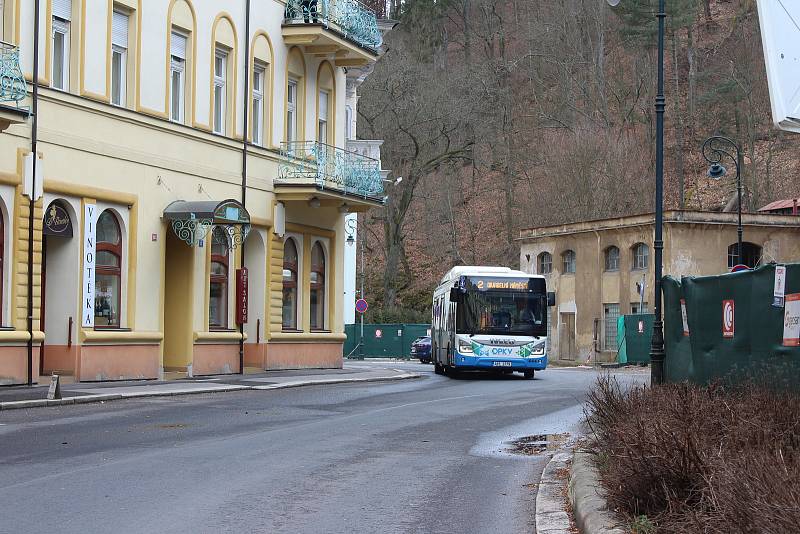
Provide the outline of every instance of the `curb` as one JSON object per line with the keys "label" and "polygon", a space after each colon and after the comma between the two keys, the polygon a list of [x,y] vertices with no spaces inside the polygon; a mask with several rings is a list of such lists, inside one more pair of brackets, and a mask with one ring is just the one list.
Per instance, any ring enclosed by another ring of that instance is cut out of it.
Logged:
{"label": "curb", "polygon": [[[86,395],[51,400],[42,399],[4,402],[0,403],[0,411],[43,407],[94,403],[124,399],[151,397],[163,397],[213,393],[220,393],[238,391],[258,391],[343,383],[370,382],[387,382],[401,380],[421,378],[422,375],[414,373],[404,373],[404,374],[387,377],[377,377],[363,378],[310,380],[260,386],[229,385],[229,387],[201,388],[188,390],[166,391],[143,391],[139,393]],[[147,386],[142,386],[143,390]]]}
{"label": "curb", "polygon": [[568,467],[572,454],[564,452],[555,454],[547,464],[544,470],[537,490],[535,510],[536,530],[537,534],[570,534],[570,519],[564,508],[564,499],[562,493],[563,481],[558,478],[558,471]]}
{"label": "curb", "polygon": [[588,453],[576,452],[573,459],[572,468],[569,484],[569,497],[572,505],[576,523],[581,533],[586,534],[626,534],[627,530],[623,528],[612,512],[609,511],[601,488],[598,472],[592,461],[592,455]]}

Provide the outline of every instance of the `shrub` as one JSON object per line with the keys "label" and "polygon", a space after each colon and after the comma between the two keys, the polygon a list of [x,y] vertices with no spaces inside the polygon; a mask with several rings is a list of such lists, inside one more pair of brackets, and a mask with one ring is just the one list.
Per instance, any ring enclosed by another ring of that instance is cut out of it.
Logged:
{"label": "shrub", "polygon": [[593,433],[589,446],[603,461],[597,463],[612,509],[620,510],[636,532],[681,533],[796,533],[800,530],[800,397],[790,392],[778,392],[753,384],[725,387],[719,384],[703,387],[686,384],[676,384],[657,387],[634,386],[624,390],[614,378],[602,377],[590,394],[586,419]]}

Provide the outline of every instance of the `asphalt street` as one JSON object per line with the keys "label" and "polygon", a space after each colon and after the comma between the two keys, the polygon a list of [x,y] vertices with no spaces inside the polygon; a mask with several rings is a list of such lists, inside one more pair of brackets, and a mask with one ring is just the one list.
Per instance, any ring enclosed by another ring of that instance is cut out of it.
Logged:
{"label": "asphalt street", "polygon": [[[519,377],[476,377],[454,380],[432,374],[432,367],[413,363],[375,363],[369,364],[424,372],[422,379],[382,384],[316,386],[274,391],[249,391],[120,401],[0,412],[0,532],[17,534],[30,532],[199,533],[212,532],[363,533],[499,533],[534,532],[535,487],[548,456],[518,456],[506,452],[506,442],[525,435],[576,431],[585,394],[598,375],[592,370],[548,369],[529,381]],[[641,380],[643,374],[624,374],[624,380]]]}

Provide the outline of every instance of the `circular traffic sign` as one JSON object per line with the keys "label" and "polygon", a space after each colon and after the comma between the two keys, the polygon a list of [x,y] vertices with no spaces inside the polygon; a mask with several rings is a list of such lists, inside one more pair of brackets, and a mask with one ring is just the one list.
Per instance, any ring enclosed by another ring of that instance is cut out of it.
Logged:
{"label": "circular traffic sign", "polygon": [[368,309],[368,304],[366,300],[364,299],[358,299],[355,306],[357,312],[364,314]]}
{"label": "circular traffic sign", "polygon": [[731,268],[731,272],[738,272],[747,270],[751,269],[748,266],[740,264],[738,264]]}

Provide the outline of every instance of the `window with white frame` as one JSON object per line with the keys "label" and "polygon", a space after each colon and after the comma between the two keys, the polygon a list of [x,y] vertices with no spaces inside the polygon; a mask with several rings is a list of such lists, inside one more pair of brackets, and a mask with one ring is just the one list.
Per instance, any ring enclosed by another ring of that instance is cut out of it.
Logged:
{"label": "window with white frame", "polygon": [[286,117],[287,123],[286,129],[287,135],[287,142],[291,143],[297,140],[298,130],[298,123],[297,114],[298,110],[297,106],[298,90],[298,82],[295,80],[289,80],[287,91],[287,113]]}
{"label": "window with white frame", "polygon": [[611,246],[606,249],[605,254],[605,261],[604,270],[608,272],[613,272],[619,270],[619,264],[620,252],[618,247],[614,246]]}
{"label": "window with white frame", "polygon": [[548,252],[543,252],[538,255],[537,260],[537,273],[541,275],[546,275],[552,273],[552,255]]}
{"label": "window with white frame", "polygon": [[576,270],[576,253],[572,250],[566,250],[562,255],[563,270],[562,271],[563,274],[574,274]]}
{"label": "window with white frame", "polygon": [[214,133],[225,134],[226,111],[227,97],[227,61],[228,55],[226,51],[217,48],[215,52],[215,57],[214,61],[213,98],[214,105],[213,114],[213,129]]}
{"label": "window with white frame", "polygon": [[257,145],[264,146],[264,96],[265,68],[260,65],[255,65],[253,76],[252,107],[252,142]]}
{"label": "window with white frame", "polygon": [[175,122],[185,123],[185,97],[186,55],[188,36],[173,31],[171,34],[171,47],[170,96],[170,119]]}
{"label": "window with white frame", "polygon": [[51,76],[53,88],[66,91],[69,89],[70,37],[70,29],[72,10],[71,0],[53,0],[52,5],[52,68]]}
{"label": "window with white frame", "polygon": [[112,40],[111,89],[111,103],[118,106],[126,106],[126,94],[128,51],[129,16],[125,13],[114,11],[112,22]]}
{"label": "window with white frame", "polygon": [[318,132],[317,139],[320,144],[328,144],[328,127],[329,121],[328,117],[329,97],[329,93],[326,91],[319,91],[319,101],[318,105],[319,109],[318,116]]}

